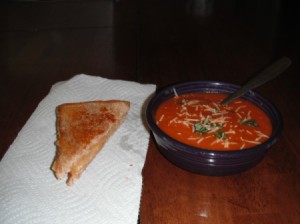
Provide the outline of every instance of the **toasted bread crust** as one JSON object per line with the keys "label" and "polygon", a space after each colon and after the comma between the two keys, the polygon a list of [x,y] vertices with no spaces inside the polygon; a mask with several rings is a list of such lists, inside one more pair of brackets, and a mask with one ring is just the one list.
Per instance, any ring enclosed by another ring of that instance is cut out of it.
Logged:
{"label": "toasted bread crust", "polygon": [[75,103],[69,103],[60,105],[56,108],[57,122],[57,140],[56,144],[57,148],[57,154],[52,167],[56,177],[59,179],[63,178],[67,173],[68,175],[67,184],[71,186],[75,179],[79,178],[81,174],[102,148],[107,141],[111,136],[123,122],[130,108],[130,103],[127,101],[111,100],[109,101],[94,101]]}

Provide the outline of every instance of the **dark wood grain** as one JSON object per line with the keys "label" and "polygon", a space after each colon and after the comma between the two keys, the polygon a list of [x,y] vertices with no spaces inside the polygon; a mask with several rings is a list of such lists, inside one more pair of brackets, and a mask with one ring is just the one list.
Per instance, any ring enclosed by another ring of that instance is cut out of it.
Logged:
{"label": "dark wood grain", "polygon": [[0,5],[0,106],[0,153],[1,159],[38,104],[47,94],[54,83],[68,79],[77,74],[82,73],[110,78],[137,81],[143,83],[156,83],[158,88],[172,83],[191,80],[215,80],[241,84],[262,68],[281,56],[289,56],[293,62],[291,67],[282,75],[256,90],[272,100],[284,116],[284,130],[280,141],[269,150],[262,162],[252,169],[243,173],[226,177],[210,177],[189,173],[175,166],[164,158],[158,150],[152,136],[143,172],[143,185],[140,215],[140,224],[166,223],[179,224],[190,223],[242,223],[246,224],[255,223],[299,223],[300,217],[300,91],[299,87],[300,61],[300,18],[294,1],[222,0],[122,0],[116,1],[94,0],[50,1],[8,1]]}

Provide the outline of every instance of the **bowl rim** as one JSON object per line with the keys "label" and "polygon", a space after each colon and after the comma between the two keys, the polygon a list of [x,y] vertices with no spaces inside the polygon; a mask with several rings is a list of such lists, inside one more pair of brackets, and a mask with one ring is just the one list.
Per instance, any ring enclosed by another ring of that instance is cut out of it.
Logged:
{"label": "bowl rim", "polygon": [[[255,154],[259,151],[265,151],[275,143],[279,137],[282,131],[283,127],[283,122],[282,115],[274,104],[267,98],[256,91],[255,90],[251,90],[244,94],[241,98],[248,100],[257,106],[265,112],[269,116],[271,115],[265,111],[261,106],[252,101],[246,98],[258,98],[258,100],[262,101],[270,107],[275,116],[277,122],[277,126],[273,129],[269,139],[262,143],[258,145],[248,148],[241,150],[216,150],[206,149],[189,145],[181,142],[168,135],[163,131],[159,128],[155,121],[153,109],[156,109],[155,105],[155,101],[160,98],[162,94],[168,90],[172,90],[177,87],[185,86],[193,84],[207,84],[211,86],[225,86],[232,87],[236,89],[242,86],[231,83],[218,81],[203,80],[197,80],[195,81],[189,81],[174,83],[163,87],[156,90],[149,102],[146,109],[146,119],[149,127],[155,135],[159,135],[163,137],[169,141],[179,145],[178,150],[183,152],[196,155],[201,154],[207,154],[210,158],[216,155],[221,155],[225,157],[227,156],[231,157],[235,155],[246,154]],[[217,93],[222,93],[222,91],[214,91]]]}

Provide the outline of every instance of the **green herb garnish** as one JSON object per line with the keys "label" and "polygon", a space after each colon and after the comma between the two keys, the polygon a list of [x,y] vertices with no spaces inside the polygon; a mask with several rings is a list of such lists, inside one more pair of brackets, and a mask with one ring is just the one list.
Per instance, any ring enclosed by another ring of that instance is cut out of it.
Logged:
{"label": "green herb garnish", "polygon": [[206,127],[200,122],[195,122],[194,125],[194,131],[197,133],[204,134],[209,131],[207,127]]}
{"label": "green herb garnish", "polygon": [[223,140],[227,138],[226,134],[223,132],[214,132],[214,134],[217,138],[222,139],[223,139]]}
{"label": "green herb garnish", "polygon": [[253,119],[245,119],[241,121],[241,123],[249,126],[258,127],[258,123]]}

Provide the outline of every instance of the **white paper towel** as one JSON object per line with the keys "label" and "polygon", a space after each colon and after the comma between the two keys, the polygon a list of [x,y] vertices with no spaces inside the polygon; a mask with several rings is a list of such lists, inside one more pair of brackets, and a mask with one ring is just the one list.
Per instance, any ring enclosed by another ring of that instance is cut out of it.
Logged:
{"label": "white paper towel", "polygon": [[[48,95],[40,103],[35,111],[20,132],[0,163],[0,224],[32,223],[45,224],[73,224],[77,223],[92,224],[102,224],[106,223],[113,224],[137,224],[142,186],[142,177],[141,173],[144,163],[149,141],[149,132],[143,119],[144,108],[149,97],[155,90],[155,85],[146,85],[133,82],[118,80],[113,80],[81,74],[75,76],[69,80],[55,84]],[[66,179],[57,180],[50,169],[56,150],[55,109],[57,105],[68,102],[75,102],[97,100],[108,100],[110,99],[127,100],[131,102],[131,108],[125,121],[117,131],[106,144],[102,150],[87,168],[79,180],[76,180],[73,187],[69,187],[65,184]]]}

